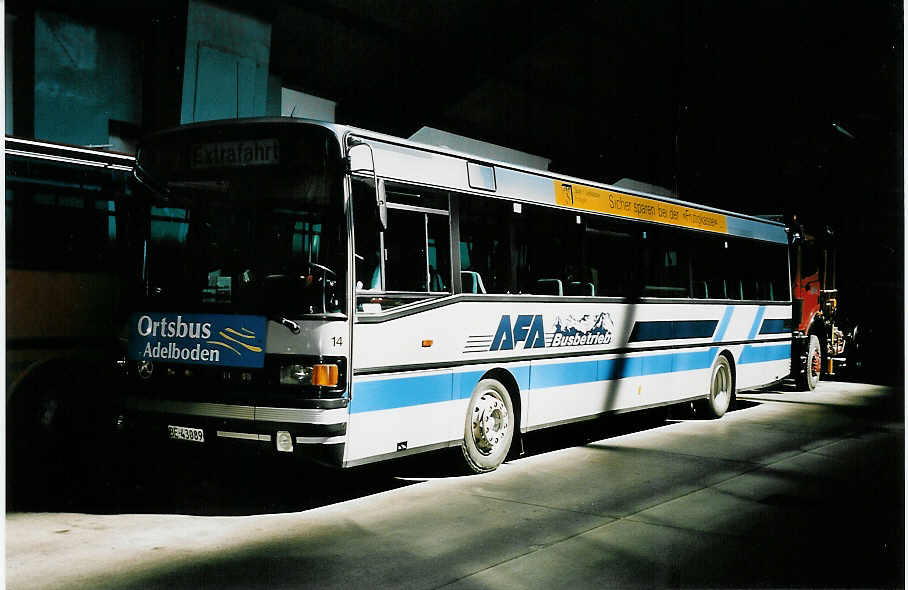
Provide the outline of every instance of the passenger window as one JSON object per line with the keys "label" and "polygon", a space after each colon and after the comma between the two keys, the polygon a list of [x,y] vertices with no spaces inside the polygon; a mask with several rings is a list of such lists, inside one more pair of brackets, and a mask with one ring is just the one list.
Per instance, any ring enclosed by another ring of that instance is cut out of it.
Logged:
{"label": "passenger window", "polygon": [[466,293],[492,293],[503,294],[517,291],[511,286],[511,274],[509,237],[510,233],[508,220],[513,213],[512,203],[488,198],[464,196],[459,199],[460,240],[459,245],[462,290]]}
{"label": "passenger window", "polygon": [[380,228],[377,212],[376,199],[373,182],[355,181],[353,185],[354,231],[355,250],[354,254],[355,264],[355,283],[357,291],[381,291]]}
{"label": "passenger window", "polygon": [[787,255],[786,247],[767,243],[571,211],[565,211],[530,204],[463,195],[459,198],[460,276],[463,293],[520,293],[552,296],[689,298],[724,300],[789,300],[789,287],[784,265],[769,263]]}
{"label": "passenger window", "polygon": [[449,219],[447,215],[426,214],[427,223],[426,228],[427,234],[426,238],[429,286],[428,291],[433,292],[451,292],[450,240]]}
{"label": "passenger window", "polygon": [[760,301],[787,301],[789,297],[788,277],[786,271],[787,246],[747,240],[709,236],[699,240],[691,263],[694,294],[694,298]]}
{"label": "passenger window", "polygon": [[767,264],[766,267],[770,269],[770,299],[776,301],[789,301],[791,284],[788,273],[785,270],[788,260],[788,251],[786,246],[782,245],[768,245],[769,255],[768,260],[774,261]]}
{"label": "passenger window", "polygon": [[585,243],[584,254],[596,295],[618,297],[631,297],[637,294],[638,286],[637,273],[639,258],[636,254],[639,249],[638,232],[627,224],[599,217],[591,217],[585,227],[584,234]]}
{"label": "passenger window", "polygon": [[557,296],[574,294],[590,288],[584,284],[594,282],[589,269],[584,265],[582,248],[583,218],[574,213],[533,205],[522,205],[522,213],[513,216],[512,223],[515,243],[517,276],[522,293]]}
{"label": "passenger window", "polygon": [[451,276],[448,220],[448,216],[388,208],[388,227],[385,233],[385,243],[386,259],[385,264],[386,286],[388,291],[450,292]]}
{"label": "passenger window", "polygon": [[451,289],[450,233],[446,194],[421,187],[392,185],[393,191],[385,187],[388,203],[387,226],[383,232],[378,221],[373,182],[357,180],[354,185],[354,197],[356,284],[359,293],[357,310],[377,311],[423,299],[427,293],[449,293]]}
{"label": "passenger window", "polygon": [[788,276],[785,270],[787,263],[787,246],[762,242],[749,242],[743,245],[745,251],[741,261],[745,273],[744,278],[745,283],[750,286],[750,291],[745,287],[744,298],[765,301],[784,301],[789,299],[789,287]]}
{"label": "passenger window", "polygon": [[744,300],[750,297],[745,297],[745,286],[749,281],[747,280],[750,270],[745,268],[747,265],[747,247],[745,242],[731,239],[727,239],[723,241],[726,244],[722,270],[726,281],[726,294],[728,299],[735,300]]}
{"label": "passenger window", "polygon": [[693,297],[700,299],[730,299],[727,286],[728,275],[727,271],[728,267],[726,240],[709,236],[703,236],[697,241],[692,260],[692,281],[694,289]]}
{"label": "passenger window", "polygon": [[680,232],[668,230],[663,228],[647,228],[645,233],[643,253],[644,267],[644,296],[653,297],[676,298],[684,298],[689,297],[690,287],[687,241]]}
{"label": "passenger window", "polygon": [[385,233],[385,244],[386,258],[385,262],[386,286],[388,291],[428,291],[426,259],[426,214],[402,210],[388,209],[388,227]]}

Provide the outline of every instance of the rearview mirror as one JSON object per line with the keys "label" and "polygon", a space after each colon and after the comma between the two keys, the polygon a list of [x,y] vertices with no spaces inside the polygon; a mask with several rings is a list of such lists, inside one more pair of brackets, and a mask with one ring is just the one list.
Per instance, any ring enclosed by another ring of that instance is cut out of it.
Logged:
{"label": "rearview mirror", "polygon": [[355,137],[349,135],[347,139],[348,149],[348,168],[351,174],[355,172],[371,172],[372,174],[376,193],[375,198],[377,210],[377,218],[383,232],[387,229],[387,210],[383,180],[378,179],[375,168],[374,154],[370,145]]}
{"label": "rearview mirror", "polygon": [[385,194],[385,185],[383,179],[379,179],[376,188],[376,199],[378,218],[382,231],[386,231],[388,226],[387,215],[388,215],[387,208],[387,204]]}

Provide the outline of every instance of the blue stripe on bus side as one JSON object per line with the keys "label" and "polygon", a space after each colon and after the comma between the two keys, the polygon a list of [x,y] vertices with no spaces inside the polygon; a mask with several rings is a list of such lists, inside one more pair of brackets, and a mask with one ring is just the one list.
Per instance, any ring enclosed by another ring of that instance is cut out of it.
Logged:
{"label": "blue stripe on bus side", "polygon": [[738,362],[740,364],[746,364],[773,361],[788,359],[791,357],[791,344],[784,344],[782,345],[761,346],[747,345],[743,349]]}
{"label": "blue stripe on bus side", "polygon": [[[483,370],[481,371],[473,371],[454,373],[454,399],[465,399],[471,397],[474,388],[477,383],[487,371]],[[525,391],[530,388],[530,367],[528,366],[509,367],[508,369],[515,379],[520,390]]]}
{"label": "blue stripe on bus side", "polygon": [[412,376],[369,381],[355,382],[353,389],[353,397],[350,407],[351,413],[372,411],[425,404],[446,401],[450,401],[453,382],[453,376],[450,372],[434,375]]}
{"label": "blue stripe on bus side", "polygon": [[535,389],[563,385],[573,385],[598,381],[598,360],[581,362],[538,365],[532,367],[530,382],[531,389]]}
{"label": "blue stripe on bus side", "polygon": [[709,349],[674,356],[673,371],[677,371],[703,369],[711,367],[719,348],[714,347]]}
{"label": "blue stripe on bus side", "polygon": [[[638,376],[644,376],[710,368],[719,349],[714,347],[688,352],[585,361],[547,364],[513,367],[508,369],[514,376],[521,391],[544,388],[606,381]],[[485,373],[485,370],[417,376],[403,376],[395,378],[355,382],[353,399],[350,408],[351,413],[372,411],[469,398],[476,384]],[[738,361],[740,365],[789,359],[791,354],[791,344],[761,346],[745,345]],[[724,315],[717,338],[721,335],[731,316],[732,307]],[[758,311],[755,326],[760,326],[761,315]]]}
{"label": "blue stripe on bus side", "polygon": [[[481,378],[486,371],[468,371],[470,372],[453,373],[454,384],[453,395],[454,399],[463,399],[468,398],[472,395],[472,391],[476,384]],[[516,370],[517,369],[512,369],[512,373]],[[526,367],[528,373],[529,367]],[[522,370],[524,367],[520,367]]]}
{"label": "blue stripe on bus side", "polygon": [[[510,368],[522,391],[533,389],[606,381],[630,377],[664,374],[676,371],[705,369],[711,366],[718,349],[713,347],[698,351],[637,357],[536,365]],[[460,373],[423,376],[404,376],[396,378],[355,382],[350,412],[354,413],[425,404],[450,400],[453,386],[453,399],[467,399],[485,371],[470,371]]]}
{"label": "blue stripe on bus side", "polygon": [[766,310],[766,306],[760,306],[757,311],[752,325],[749,334],[748,339],[754,339],[756,336],[760,327]]}
{"label": "blue stripe on bus side", "polygon": [[718,329],[713,339],[714,343],[715,342],[721,341],[724,337],[726,331],[735,308],[731,306],[727,306],[724,313],[719,325]]}

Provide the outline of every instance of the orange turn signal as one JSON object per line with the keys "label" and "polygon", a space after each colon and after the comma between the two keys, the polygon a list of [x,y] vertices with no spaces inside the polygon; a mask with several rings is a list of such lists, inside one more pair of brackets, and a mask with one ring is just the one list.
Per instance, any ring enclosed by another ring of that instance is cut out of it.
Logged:
{"label": "orange turn signal", "polygon": [[311,382],[313,385],[330,387],[336,386],[338,382],[338,366],[334,364],[317,364],[312,366],[312,373]]}
{"label": "orange turn signal", "polygon": [[431,347],[433,344],[433,340],[427,339],[423,340],[422,341],[422,347]]}

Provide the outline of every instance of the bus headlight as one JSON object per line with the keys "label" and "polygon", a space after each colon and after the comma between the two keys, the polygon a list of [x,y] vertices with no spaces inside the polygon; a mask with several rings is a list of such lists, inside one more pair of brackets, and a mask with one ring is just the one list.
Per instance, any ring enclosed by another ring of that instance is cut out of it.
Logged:
{"label": "bus headlight", "polygon": [[282,365],[280,369],[280,383],[284,385],[312,385],[326,387],[336,387],[339,379],[339,367],[335,364],[316,364],[312,365],[296,364],[291,364],[287,365]]}
{"label": "bus headlight", "polygon": [[300,364],[291,364],[289,365],[282,365],[280,369],[280,383],[287,385],[310,385],[314,367]]}

